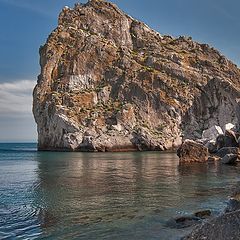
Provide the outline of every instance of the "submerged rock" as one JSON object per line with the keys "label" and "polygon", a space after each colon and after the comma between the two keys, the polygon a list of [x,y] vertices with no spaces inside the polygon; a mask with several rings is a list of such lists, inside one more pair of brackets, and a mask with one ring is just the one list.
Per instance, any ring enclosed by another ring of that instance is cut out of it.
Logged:
{"label": "submerged rock", "polygon": [[161,35],[140,21],[136,20],[124,13],[114,4],[101,0],[92,0],[85,4],[76,4],[73,8],[65,7],[59,15],[58,25],[49,36],[46,43],[40,47],[40,59],[41,71],[33,95],[33,111],[38,130],[38,150],[104,151],[153,150],[160,150],[171,149],[181,144],[181,136],[195,139],[201,137],[202,131],[218,123],[223,128],[226,123],[237,123],[237,118],[235,110],[239,96],[240,72],[237,66],[222,56],[218,51],[207,45],[194,42],[191,38],[183,37],[175,38]]}
{"label": "submerged rock", "polygon": [[166,226],[172,228],[180,229],[183,228],[187,228],[197,224],[199,224],[201,219],[198,217],[194,216],[190,215],[192,216],[183,216],[172,219],[171,218],[168,222],[167,220]]}
{"label": "submerged rock", "polygon": [[208,153],[208,149],[204,146],[201,144],[191,140],[185,140],[184,142],[179,149],[178,148],[177,155],[178,155],[180,164],[182,163],[197,162],[205,162],[207,161],[209,156]]}
{"label": "submerged rock", "polygon": [[194,216],[198,217],[202,219],[209,218],[211,215],[212,214],[210,210],[201,210],[203,211],[199,211],[195,213],[194,212]]}
{"label": "submerged rock", "polygon": [[225,210],[226,213],[235,211],[240,210],[240,201],[234,198],[230,198],[228,204],[227,208]]}

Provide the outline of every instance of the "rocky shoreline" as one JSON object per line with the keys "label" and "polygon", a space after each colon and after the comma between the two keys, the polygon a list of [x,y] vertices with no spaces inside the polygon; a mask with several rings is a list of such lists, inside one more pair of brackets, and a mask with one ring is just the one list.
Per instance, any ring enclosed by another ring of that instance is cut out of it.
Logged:
{"label": "rocky shoreline", "polygon": [[240,159],[240,133],[235,125],[229,123],[225,125],[224,130],[219,126],[213,126],[203,132],[201,139],[196,139],[195,141],[187,139],[183,142],[179,149],[178,148],[177,154],[179,157],[179,163],[181,164],[195,162],[218,161],[224,164],[236,164]]}
{"label": "rocky shoreline", "polygon": [[[225,125],[225,127],[223,131],[220,126],[214,126],[203,132],[201,139],[194,140],[185,140],[179,149],[177,153],[179,157],[180,164],[191,164],[194,162],[199,162],[219,161],[220,164],[236,165],[240,160],[240,151],[239,147],[240,141],[240,134],[237,127],[230,123]],[[187,224],[192,225],[196,223],[197,225],[190,234],[182,238],[182,240],[214,240],[239,239],[240,235],[240,188],[237,186],[228,202],[228,205],[224,212],[219,216],[213,218],[209,218],[207,221],[203,221],[201,225],[198,224],[200,219],[196,219],[194,215],[191,218],[183,216],[181,224],[184,226]]]}
{"label": "rocky shoreline", "polygon": [[189,234],[181,239],[183,240],[223,240],[230,239],[235,240],[239,239],[240,235],[240,201],[239,197],[235,197],[240,194],[240,192],[239,191],[237,195],[236,193],[233,197],[230,198],[228,206],[225,210],[221,215],[204,222],[200,225],[197,225],[190,234]]}

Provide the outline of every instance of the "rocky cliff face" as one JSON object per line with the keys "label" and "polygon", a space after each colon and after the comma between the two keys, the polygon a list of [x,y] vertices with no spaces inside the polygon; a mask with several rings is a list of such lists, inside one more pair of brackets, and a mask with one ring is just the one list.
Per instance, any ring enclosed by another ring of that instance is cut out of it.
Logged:
{"label": "rocky cliff face", "polygon": [[221,126],[229,122],[236,122],[235,108],[239,97],[240,75],[240,69],[214,49],[206,44],[200,44],[187,37],[174,38],[170,36],[162,36],[143,23],[132,18],[124,13],[114,4],[101,0],[92,0],[85,4],[76,4],[73,9],[65,7],[60,14],[57,28],[50,34],[45,45],[40,48],[40,60],[41,70],[33,96],[33,111],[38,128],[38,145],[40,150],[120,151],[129,150],[160,150],[169,149],[180,144],[182,135],[186,138],[197,138],[203,130],[214,124]]}

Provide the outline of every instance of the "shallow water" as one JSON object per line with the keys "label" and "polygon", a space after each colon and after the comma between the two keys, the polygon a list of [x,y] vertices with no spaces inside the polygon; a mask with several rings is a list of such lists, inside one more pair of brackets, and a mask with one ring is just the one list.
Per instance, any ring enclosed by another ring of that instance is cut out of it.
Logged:
{"label": "shallow water", "polygon": [[168,240],[177,239],[192,229],[172,229],[166,226],[166,222],[173,217],[191,213],[203,209],[211,209],[216,215],[225,208],[230,190],[239,180],[239,167],[229,166],[223,166],[215,163],[203,164],[193,164],[189,166],[178,166],[178,157],[173,153],[146,152],[142,153],[64,153],[36,152],[36,144],[0,144],[0,239],[110,239],[120,240],[129,239],[153,239]]}

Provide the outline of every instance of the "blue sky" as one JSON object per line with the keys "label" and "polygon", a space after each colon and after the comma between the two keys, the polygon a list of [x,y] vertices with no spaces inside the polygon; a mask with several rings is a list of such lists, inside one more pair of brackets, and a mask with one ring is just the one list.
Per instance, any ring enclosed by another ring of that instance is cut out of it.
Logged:
{"label": "blue sky", "polygon": [[[0,27],[1,31],[0,36],[0,142],[13,141],[36,141],[36,127],[31,112],[31,106],[32,102],[31,95],[32,89],[39,73],[39,57],[38,52],[39,46],[45,42],[47,37],[50,33],[57,25],[57,20],[60,10],[66,5],[72,7],[76,1],[70,0],[0,0]],[[145,22],[151,27],[163,34],[167,34],[175,36],[183,35],[192,36],[194,40],[204,43],[207,43],[221,51],[225,55],[240,66],[240,13],[239,15],[240,4],[240,0],[167,0],[113,0],[118,6],[130,15]]]}

